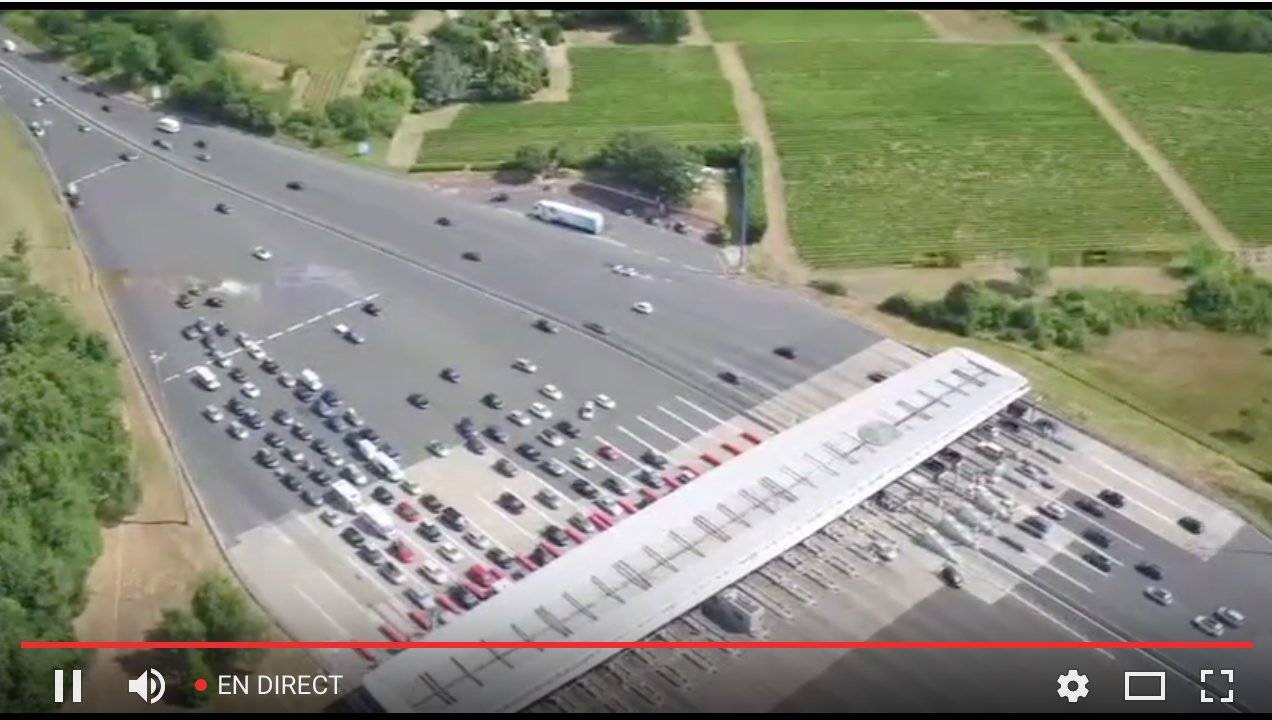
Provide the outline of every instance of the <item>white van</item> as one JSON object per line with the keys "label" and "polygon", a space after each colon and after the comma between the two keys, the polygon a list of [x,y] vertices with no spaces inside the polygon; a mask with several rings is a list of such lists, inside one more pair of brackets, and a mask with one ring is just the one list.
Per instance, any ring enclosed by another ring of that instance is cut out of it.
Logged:
{"label": "white van", "polygon": [[396,462],[385,453],[377,451],[370,459],[372,465],[378,473],[388,480],[394,482],[400,481],[404,478],[404,474]]}
{"label": "white van", "polygon": [[17,45],[13,40],[9,39],[5,39],[0,45],[4,51],[9,53],[17,51]]}
{"label": "white van", "polygon": [[310,369],[306,368],[299,373],[298,378],[299,382],[312,391],[319,391],[323,389],[323,384],[319,375]]}
{"label": "white van", "polygon": [[331,490],[337,496],[345,507],[352,511],[358,511],[362,506],[362,496],[352,484],[345,480],[338,480],[332,483]]}
{"label": "white van", "polygon": [[359,456],[368,461],[374,459],[377,454],[379,454],[379,450],[375,444],[364,438],[357,440],[354,446]]}
{"label": "white van", "polygon": [[156,124],[156,129],[163,132],[171,134],[175,134],[181,132],[181,124],[179,120],[169,116],[166,116],[159,119]]}
{"label": "white van", "polygon": [[221,383],[215,374],[207,366],[197,366],[193,371],[193,375],[197,383],[206,390],[211,391],[215,391],[221,387]]}

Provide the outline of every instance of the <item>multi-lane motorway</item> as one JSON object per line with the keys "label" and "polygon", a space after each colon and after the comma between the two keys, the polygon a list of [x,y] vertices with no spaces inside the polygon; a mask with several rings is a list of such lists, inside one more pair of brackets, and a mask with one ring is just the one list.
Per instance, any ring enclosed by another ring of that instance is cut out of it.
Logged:
{"label": "multi-lane motorway", "polygon": [[[507,205],[465,203],[365,169],[349,167],[217,128],[188,125],[170,151],[153,148],[155,112],[120,101],[100,98],[61,78],[62,69],[7,54],[0,97],[21,122],[52,121],[38,141],[59,183],[75,182],[85,203],[74,211],[83,242],[112,296],[131,349],[145,368],[210,521],[245,580],[292,634],[306,640],[376,639],[385,624],[412,632],[402,593],[361,562],[297,495],[251,461],[267,430],[319,462],[307,445],[274,423],[238,442],[199,413],[208,404],[222,406],[241,388],[218,369],[226,388],[212,394],[191,383],[188,369],[208,362],[204,348],[180,334],[199,315],[227,324],[230,334],[209,342],[231,352],[237,332],[255,339],[290,374],[310,367],[394,447],[415,483],[465,514],[494,547],[525,554],[548,524],[560,525],[589,504],[571,490],[576,479],[629,475],[649,449],[702,469],[698,458],[745,432],[769,436],[854,393],[870,372],[892,372],[913,362],[910,352],[797,297],[724,277],[714,251],[677,236],[616,218],[608,239],[593,239],[535,223],[519,214],[532,197],[516,197]],[[1078,447],[1063,491],[1075,529],[1074,493],[1115,487],[1132,499],[1130,508],[1099,521],[1116,540],[1114,572],[1093,576],[1080,559],[1080,541],[1042,565],[1025,563],[1004,547],[978,554],[994,584],[1029,579],[1008,595],[928,590],[910,597],[901,588],[933,578],[884,567],[879,585],[908,598],[843,639],[1072,639],[1072,633],[1156,640],[1201,640],[1188,621],[1223,604],[1241,608],[1249,621],[1224,639],[1265,639],[1268,542],[1221,509],[1092,440],[1070,433]],[[954,674],[984,662],[982,677],[1025,673],[1029,663],[981,654],[966,662],[942,653],[931,664],[891,660],[874,651],[825,662],[822,677],[771,690],[768,706],[786,710],[824,707],[848,678],[860,677],[856,708],[904,707],[919,695],[904,692],[906,673]],[[1240,668],[1245,706],[1267,709],[1272,701],[1254,682],[1257,656],[1171,651],[1166,660],[1181,698],[1201,664]],[[240,352],[231,359],[262,392],[248,402],[266,416],[283,409],[338,447],[341,435],[324,427],[292,393]],[[561,418],[575,421],[584,432],[558,450],[536,445],[568,467],[562,478],[548,477],[513,449]],[[464,417],[503,428],[511,437],[481,459],[461,449],[454,424]],[[1161,566],[1178,602],[1168,609],[1149,606],[1132,565],[1145,558]],[[1162,661],[1129,651],[1115,656],[1084,655],[1092,667],[1156,669]],[[175,296],[194,283],[226,298],[225,307],[178,309]],[[537,401],[550,407],[555,417],[518,429],[504,415]],[[458,549],[454,572],[485,559],[460,533],[446,531],[444,540]],[[354,675],[366,670],[365,659],[337,651],[321,658],[331,668]],[[605,393],[617,406],[586,423],[576,417],[582,402]],[[404,544],[419,557],[435,557],[437,548],[403,520]],[[1049,653],[1028,676],[1047,686],[1068,656]],[[1174,523],[1185,513],[1207,518],[1207,534],[1186,538]],[[522,471],[517,478],[500,478],[489,469],[496,457],[515,461]],[[508,491],[528,502],[516,517],[497,506]],[[364,345],[349,344],[335,334],[339,322],[367,337]],[[558,510],[533,501],[546,486],[564,498]],[[426,460],[433,440],[457,449],[447,457]],[[422,411],[405,402],[413,391],[429,396],[431,407]],[[511,368],[515,358],[530,358],[539,369],[531,375]],[[580,452],[601,466],[588,471],[568,462]],[[539,392],[544,384],[557,385],[565,397],[553,402]],[[501,412],[480,405],[487,392],[505,400]],[[552,335],[532,327],[542,317],[561,325]],[[636,315],[630,307],[641,300],[655,305],[653,315]],[[724,369],[745,378],[738,388],[719,380]],[[871,516],[882,532],[907,521]],[[463,373],[458,385],[438,378],[444,367]],[[420,503],[396,487],[391,505]],[[204,140],[211,161],[197,161],[194,139]],[[384,311],[376,318],[361,311],[371,297]],[[796,347],[795,360],[777,358],[774,347]],[[614,273],[614,264],[635,267],[636,278]],[[860,603],[846,603],[845,614],[872,612]],[[274,254],[267,262],[251,257],[258,245]],[[604,337],[583,328],[587,322],[606,326]],[[460,257],[478,251],[481,263]]]}

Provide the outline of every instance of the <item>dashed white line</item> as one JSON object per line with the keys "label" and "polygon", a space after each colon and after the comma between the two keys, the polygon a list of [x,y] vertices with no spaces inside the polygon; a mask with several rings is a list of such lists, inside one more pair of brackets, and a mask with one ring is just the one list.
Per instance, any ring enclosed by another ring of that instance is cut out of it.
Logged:
{"label": "dashed white line", "polygon": [[283,332],[287,333],[294,332],[304,327],[306,323],[300,322],[287,327]]}

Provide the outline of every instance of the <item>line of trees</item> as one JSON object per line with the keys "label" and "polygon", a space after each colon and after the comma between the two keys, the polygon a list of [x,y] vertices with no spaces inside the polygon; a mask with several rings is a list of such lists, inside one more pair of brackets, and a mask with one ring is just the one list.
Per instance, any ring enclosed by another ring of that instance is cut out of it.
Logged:
{"label": "line of trees", "polygon": [[[159,642],[258,642],[265,639],[269,627],[249,600],[233,582],[221,575],[212,574],[203,577],[197,586],[188,609],[171,609],[164,611],[161,624],[156,634]],[[195,687],[195,680],[214,678],[219,675],[236,675],[253,671],[259,664],[264,652],[254,649],[180,649],[166,652],[162,663],[170,686],[175,690],[175,699],[187,708],[203,705],[215,697],[215,693],[198,691]]]}
{"label": "line of trees", "polygon": [[1049,33],[1062,32],[1074,39],[1089,39],[1101,42],[1119,42],[1135,40],[1175,44],[1212,51],[1265,53],[1272,52],[1272,10],[1224,8],[1216,9],[1160,9],[1142,10],[1086,8],[1071,6],[1065,9],[1011,10],[1032,30]]}
{"label": "line of trees", "polygon": [[557,10],[556,15],[564,29],[576,29],[592,27],[621,28],[636,41],[659,43],[673,43],[691,32],[687,12],[681,9],[626,9],[576,10]]}
{"label": "line of trees", "polygon": [[27,260],[28,240],[20,234],[0,261],[0,714],[53,711],[50,681],[54,670],[85,666],[88,654],[72,650],[21,651],[20,641],[74,641],[73,621],[85,608],[87,576],[102,551],[101,526],[118,522],[134,509],[140,494],[131,472],[128,438],[119,414],[122,394],[117,372],[118,363],[105,336],[88,329],[72,315],[65,301],[31,281]]}

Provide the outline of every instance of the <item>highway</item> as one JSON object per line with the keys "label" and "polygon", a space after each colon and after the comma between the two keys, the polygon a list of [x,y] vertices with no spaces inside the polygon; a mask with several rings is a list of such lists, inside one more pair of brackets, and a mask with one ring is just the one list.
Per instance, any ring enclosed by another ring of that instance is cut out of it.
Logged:
{"label": "highway", "polygon": [[[543,528],[589,506],[570,489],[573,480],[631,473],[646,448],[705,471],[698,457],[747,431],[769,436],[855,393],[870,371],[894,371],[916,360],[902,348],[799,297],[724,277],[713,249],[619,218],[607,239],[595,239],[532,222],[507,208],[458,200],[370,170],[347,166],[215,127],[187,127],[172,152],[153,148],[155,113],[118,100],[103,114],[100,98],[60,79],[61,69],[7,54],[0,98],[21,121],[52,120],[40,144],[60,184],[75,181],[86,202],[74,212],[83,243],[108,288],[138,362],[150,361],[149,377],[214,530],[229,545],[239,573],[293,635],[305,639],[379,639],[379,626],[411,627],[400,591],[369,570],[292,492],[250,460],[264,431],[238,442],[198,413],[208,404],[224,405],[237,385],[210,394],[191,383],[186,371],[207,360],[201,347],[180,334],[200,314],[256,339],[290,373],[310,366],[401,454],[409,475],[470,518],[497,546],[517,555],[534,546]],[[1117,540],[1109,554],[1127,565],[1092,581],[1078,540],[1041,566],[1019,561],[1008,548],[984,548],[985,571],[1029,578],[1017,595],[988,604],[971,594],[936,589],[929,572],[927,594],[851,638],[922,639],[999,639],[1007,635],[1049,640],[1055,624],[1038,618],[1039,607],[1097,635],[1153,639],[1203,639],[1187,621],[1227,603],[1246,611],[1248,625],[1224,638],[1266,640],[1267,541],[1209,502],[1077,433],[1062,500],[1114,486],[1131,498],[1131,508],[1100,521]],[[991,657],[884,660],[874,651],[826,660],[824,671],[772,690],[765,702],[776,711],[955,708],[959,688],[1010,687],[1032,697],[1070,664],[1094,676],[1087,708],[1161,711],[1160,705],[1107,699],[1115,669],[1158,669],[1158,661],[1139,653]],[[622,456],[591,472],[574,468],[551,479],[512,452],[547,423],[519,430],[502,419],[508,411],[544,401],[559,419],[575,419],[578,404],[602,392],[617,403],[561,449],[540,448],[566,463],[580,450],[596,460],[603,444]],[[462,417],[509,431],[510,443],[479,459],[463,451],[428,461],[427,442],[461,443],[453,425]],[[1266,663],[1260,652],[1171,651],[1159,658],[1186,675],[1213,665],[1252,679]],[[267,416],[280,409],[304,418],[308,408],[241,353],[234,361],[263,392],[252,404]],[[1142,558],[1161,565],[1177,603],[1168,609],[1148,605],[1132,565]],[[192,283],[204,283],[229,298],[225,308],[179,310],[174,297]],[[1268,711],[1272,692],[1252,682],[1237,685],[1244,705]],[[1208,532],[1201,540],[1189,539],[1173,524],[1182,514],[1206,515]],[[324,655],[328,667],[355,675],[369,667],[350,652]],[[498,495],[512,490],[532,507],[516,518],[494,507]],[[488,467],[501,456],[516,460],[523,471],[517,479],[499,479]],[[537,506],[531,497],[547,486],[568,500],[560,511]],[[462,548],[456,571],[483,556],[449,530],[444,539]],[[363,346],[343,342],[332,328],[346,322],[368,338]],[[919,672],[926,691],[907,693],[895,678]],[[428,557],[436,551],[404,521],[412,546]],[[481,407],[480,397],[493,391],[507,402],[502,412]],[[550,335],[531,327],[540,316],[559,322],[563,331]],[[418,411],[404,400],[412,391],[427,394],[433,407]],[[532,376],[511,369],[514,358],[531,358],[540,369]],[[196,161],[191,138],[206,139],[212,162]],[[1172,671],[1172,698],[1198,691]],[[558,386],[566,397],[550,403],[537,392],[547,382]],[[361,303],[372,296],[385,310],[379,318],[361,313]],[[305,417],[318,436],[338,445],[340,435]],[[781,360],[771,353],[780,344],[798,348],[798,360]],[[622,278],[610,269],[617,263],[636,267],[640,277]],[[464,373],[460,385],[437,378],[446,366]],[[717,378],[727,368],[746,378],[738,388]],[[850,698],[836,693],[847,677],[863,690]],[[655,304],[649,317],[630,312],[638,300]],[[581,328],[601,322],[610,332],[602,338]],[[251,258],[255,246],[268,247],[272,261]],[[47,93],[57,101],[36,109],[31,101]],[[1081,530],[1074,510],[1060,526]],[[303,193],[285,189],[291,179],[307,183]],[[213,211],[218,201],[231,204],[228,216]],[[482,263],[462,259],[469,250],[481,252]],[[454,221],[449,229],[433,224],[442,215]]]}

